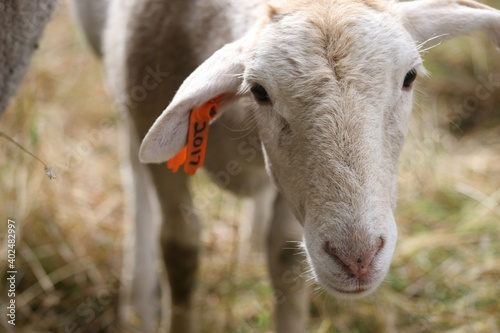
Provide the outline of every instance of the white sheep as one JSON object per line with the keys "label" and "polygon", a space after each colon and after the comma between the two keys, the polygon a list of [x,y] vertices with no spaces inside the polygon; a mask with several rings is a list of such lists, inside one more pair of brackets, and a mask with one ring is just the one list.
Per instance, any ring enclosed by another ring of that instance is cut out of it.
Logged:
{"label": "white sheep", "polygon": [[[397,3],[374,0],[300,0],[269,4],[264,1],[208,0],[202,1],[112,0],[106,20],[102,49],[110,88],[122,109],[128,112],[128,139],[131,173],[125,179],[132,197],[130,206],[135,222],[131,237],[127,239],[129,257],[126,262],[123,316],[125,321],[137,323],[141,332],[155,331],[160,310],[156,290],[159,283],[154,265],[157,254],[153,220],[161,218],[161,249],[171,291],[170,319],[170,332],[192,332],[196,327],[192,311],[192,293],[196,277],[201,225],[192,207],[188,176],[184,172],[172,173],[161,164],[143,164],[139,162],[160,163],[170,159],[187,143],[190,111],[214,98],[218,98],[219,118],[211,124],[205,168],[219,184],[238,194],[253,197],[258,204],[257,223],[268,230],[267,249],[272,281],[279,297],[276,303],[276,331],[285,333],[304,332],[308,313],[304,258],[300,249],[289,249],[290,241],[303,241],[308,262],[319,284],[335,296],[352,299],[372,293],[383,280],[389,268],[396,244],[397,232],[394,215],[397,187],[397,161],[406,133],[412,102],[412,82],[423,69],[419,48],[429,40],[433,42],[478,29],[485,31],[500,47],[500,12],[470,0],[431,0]],[[84,7],[97,14],[89,1]],[[162,214],[156,214],[157,200]]]}
{"label": "white sheep", "polygon": [[[130,158],[133,171],[129,185],[134,189],[135,245],[128,265],[131,280],[126,289],[127,305],[124,318],[139,317],[143,331],[155,330],[158,305],[154,303],[156,282],[154,272],[153,198],[159,198],[162,213],[161,248],[171,290],[171,332],[189,332],[193,330],[192,295],[197,268],[200,224],[193,210],[184,209],[192,206],[187,177],[183,172],[174,174],[157,164],[143,165],[138,162],[160,163],[170,159],[187,143],[190,111],[213,98],[219,98],[219,119],[211,125],[205,168],[217,182],[236,193],[253,197],[257,200],[261,228],[268,228],[268,259],[273,285],[280,297],[276,304],[276,331],[281,332],[303,332],[307,317],[307,291],[304,274],[296,274],[292,284],[286,272],[306,269],[299,249],[289,250],[290,241],[303,240],[308,261],[317,280],[329,292],[340,297],[355,298],[367,295],[377,288],[387,273],[396,243],[397,233],[393,213],[396,204],[397,160],[406,134],[412,101],[412,85],[417,73],[424,71],[418,48],[430,39],[434,42],[477,29],[485,30],[499,46],[500,36],[500,13],[471,0],[436,0],[399,3],[373,0],[359,1],[335,0],[291,1],[269,5],[264,1],[188,1],[116,0],[111,3],[103,47],[105,64],[111,90],[129,115]],[[139,152],[139,139],[144,139]]]}

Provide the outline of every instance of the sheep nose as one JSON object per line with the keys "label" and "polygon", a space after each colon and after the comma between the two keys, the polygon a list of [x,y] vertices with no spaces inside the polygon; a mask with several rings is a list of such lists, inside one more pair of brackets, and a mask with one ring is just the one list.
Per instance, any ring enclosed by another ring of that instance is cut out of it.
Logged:
{"label": "sheep nose", "polygon": [[347,275],[348,278],[363,278],[369,275],[373,268],[372,263],[384,246],[384,239],[380,237],[376,244],[361,253],[347,253],[343,251],[340,251],[328,241],[325,242],[324,247],[325,252],[338,264]]}

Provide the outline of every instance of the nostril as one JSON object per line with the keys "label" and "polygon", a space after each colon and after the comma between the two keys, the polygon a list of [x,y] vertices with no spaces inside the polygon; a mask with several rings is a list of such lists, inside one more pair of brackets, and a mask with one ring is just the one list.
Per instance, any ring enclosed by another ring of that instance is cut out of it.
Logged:
{"label": "nostril", "polygon": [[373,269],[372,264],[374,260],[382,250],[384,248],[385,242],[384,237],[379,237],[379,238],[370,249],[352,256],[350,254],[340,251],[327,240],[324,244],[323,249],[346,274],[348,279],[361,278],[370,274]]}
{"label": "nostril", "polygon": [[331,245],[329,241],[325,241],[323,248],[326,253],[346,272],[347,272],[349,277],[353,276],[353,278],[355,274],[352,273],[354,273],[346,262],[343,261],[339,256],[337,249]]}

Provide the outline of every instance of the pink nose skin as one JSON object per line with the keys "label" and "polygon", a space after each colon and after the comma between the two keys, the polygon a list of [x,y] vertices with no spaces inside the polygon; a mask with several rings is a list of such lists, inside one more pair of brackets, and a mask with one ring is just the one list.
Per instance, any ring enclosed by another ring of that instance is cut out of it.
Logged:
{"label": "pink nose skin", "polygon": [[352,253],[352,254],[339,251],[328,241],[325,242],[323,247],[325,251],[344,271],[349,279],[357,278],[362,279],[368,277],[373,269],[372,262],[384,246],[384,240],[381,236],[377,243],[370,249],[361,253]]}

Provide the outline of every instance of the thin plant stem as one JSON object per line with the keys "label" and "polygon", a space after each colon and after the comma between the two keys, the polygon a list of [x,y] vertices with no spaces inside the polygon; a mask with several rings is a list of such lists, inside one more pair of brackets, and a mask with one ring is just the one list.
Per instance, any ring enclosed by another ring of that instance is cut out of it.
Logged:
{"label": "thin plant stem", "polygon": [[44,165],[46,173],[50,180],[51,179],[55,179],[56,177],[54,171],[52,167],[50,167],[38,157],[25,148],[11,137],[3,132],[1,130],[0,133],[0,137],[4,138],[15,145],[22,150]]}

